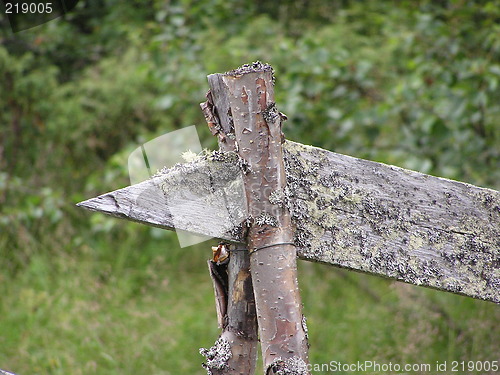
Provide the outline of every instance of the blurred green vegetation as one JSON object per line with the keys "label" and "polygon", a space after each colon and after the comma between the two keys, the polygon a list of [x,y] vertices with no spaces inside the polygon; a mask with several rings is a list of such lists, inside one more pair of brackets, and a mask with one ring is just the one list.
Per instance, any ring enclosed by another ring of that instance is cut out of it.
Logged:
{"label": "blurred green vegetation", "polygon": [[[203,374],[198,347],[211,345],[218,335],[211,286],[204,260],[211,255],[207,244],[180,249],[174,234],[78,210],[75,202],[128,185],[127,156],[140,142],[195,123],[205,148],[216,147],[198,107],[207,89],[206,75],[260,59],[274,65],[278,106],[289,118],[283,129],[289,139],[359,157],[371,159],[500,190],[500,4],[496,1],[304,1],[182,0],[162,1],[81,0],[71,14],[30,30],[12,35],[5,17],[0,22],[0,367],[23,374]],[[455,360],[498,360],[500,356],[500,309],[493,304],[313,264],[300,264],[300,280],[310,332],[312,362],[372,360],[382,363],[430,363]]]}

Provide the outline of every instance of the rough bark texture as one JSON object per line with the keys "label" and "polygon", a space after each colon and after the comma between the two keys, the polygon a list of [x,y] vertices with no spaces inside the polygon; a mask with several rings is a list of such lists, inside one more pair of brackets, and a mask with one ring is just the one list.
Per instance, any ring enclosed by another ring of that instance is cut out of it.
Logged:
{"label": "rough bark texture", "polygon": [[209,273],[213,283],[218,326],[222,330],[226,324],[227,319],[228,299],[229,290],[228,269],[228,265],[229,259],[225,262],[221,264],[215,260],[211,259],[207,261],[209,270]]}
{"label": "rough bark texture", "polygon": [[302,308],[297,279],[296,258],[296,250],[293,244],[293,230],[288,208],[270,202],[271,193],[284,193],[286,185],[286,181],[282,150],[281,116],[275,107],[273,87],[273,74],[269,65],[255,64],[226,73],[220,77],[229,91],[230,110],[234,126],[236,149],[246,168],[246,172],[243,177],[248,208],[250,227],[248,235],[248,245],[251,252],[250,261],[264,366],[266,374],[307,374],[308,352],[307,338],[303,326]]}
{"label": "rough bark texture", "polygon": [[[258,334],[257,318],[254,295],[250,270],[250,260],[247,247],[241,244],[230,253],[229,262],[220,272],[225,272],[228,280],[227,286],[217,283],[212,271],[216,296],[216,304],[227,306],[222,324],[223,331],[218,341],[223,340],[228,343],[231,354],[222,369],[207,369],[208,373],[219,374],[229,374],[250,375],[254,374],[257,360]],[[209,76],[210,90],[207,95],[207,102],[200,104],[212,134],[218,136],[220,152],[236,151],[232,118],[229,113],[228,91],[215,76]],[[220,301],[225,293],[226,299],[225,303]],[[218,266],[212,263],[211,269]]]}
{"label": "rough bark texture", "polygon": [[238,374],[245,375],[254,374],[255,370],[258,350],[258,332],[257,319],[250,268],[250,262],[246,245],[241,245],[237,250],[231,254],[228,270],[229,282],[229,296],[227,318],[227,324],[222,335],[228,339],[231,345],[232,355],[232,360],[229,364],[231,371],[226,374]]}
{"label": "rough bark texture", "polygon": [[[271,200],[278,204],[289,205],[296,228],[294,240],[299,258],[352,269],[494,302],[500,303],[500,192],[379,163],[363,160],[288,141],[284,145],[288,189],[286,194],[273,194]],[[197,198],[184,212],[196,226],[194,232],[211,235],[217,226],[229,225],[228,219],[209,212],[197,201],[214,190],[211,185],[223,185],[240,178],[240,164],[232,153],[214,158],[211,154],[189,164],[176,167],[153,179],[82,202],[80,206],[130,220],[169,229],[174,227],[172,217],[165,207],[171,193],[176,195],[178,191],[188,191]],[[244,242],[241,227],[229,229],[217,237],[236,242]],[[164,197],[156,187],[165,186]],[[151,192],[142,194],[142,199],[136,199],[140,192]]]}
{"label": "rough bark texture", "polygon": [[[246,246],[242,244],[233,249],[229,263],[218,265],[214,262],[210,261],[211,274],[216,292],[216,302],[223,315],[220,321],[222,332],[213,347],[206,349],[200,349],[200,353],[206,357],[206,361],[203,365],[209,375],[247,375],[254,374],[256,365],[258,340],[257,331],[257,324],[251,277],[249,269],[250,265]],[[223,298],[224,302],[219,301]]]}

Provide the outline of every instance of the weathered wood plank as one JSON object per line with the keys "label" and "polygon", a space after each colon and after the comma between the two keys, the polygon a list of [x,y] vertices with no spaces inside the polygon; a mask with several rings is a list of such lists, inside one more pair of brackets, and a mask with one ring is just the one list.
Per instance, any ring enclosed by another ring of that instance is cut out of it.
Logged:
{"label": "weathered wood plank", "polygon": [[459,182],[431,176],[383,164],[355,158],[296,143],[288,142],[286,149],[287,175],[292,201],[292,215],[297,227],[295,242],[299,245],[299,257],[392,278],[417,285],[422,285],[500,303],[500,192]]}
{"label": "weathered wood plank", "polygon": [[[288,185],[285,196],[276,198],[276,204],[289,204],[296,229],[295,240],[300,258],[370,273],[403,281],[500,303],[500,192],[378,163],[355,158],[288,141],[284,146]],[[149,181],[79,203],[84,207],[116,216],[169,229],[175,227],[236,242],[241,241],[241,228],[232,226],[233,221],[224,217],[224,208],[214,211],[212,194],[233,181],[240,181],[240,172],[236,161],[228,154],[215,154],[190,164],[180,165]],[[168,208],[169,194],[173,194],[173,200],[184,204],[178,204],[180,214],[187,218],[175,224]],[[242,218],[245,214],[237,204],[239,190],[235,189],[228,201],[232,204],[232,218]],[[227,159],[224,163],[211,160]]]}
{"label": "weathered wood plank", "polygon": [[181,230],[235,242],[243,242],[241,228],[234,225],[241,223],[246,217],[246,205],[240,168],[237,163],[238,157],[233,153],[212,152],[212,154],[200,156],[195,162],[177,165],[154,176],[150,179],[138,184],[130,186],[78,203],[77,206],[148,225],[170,230]]}

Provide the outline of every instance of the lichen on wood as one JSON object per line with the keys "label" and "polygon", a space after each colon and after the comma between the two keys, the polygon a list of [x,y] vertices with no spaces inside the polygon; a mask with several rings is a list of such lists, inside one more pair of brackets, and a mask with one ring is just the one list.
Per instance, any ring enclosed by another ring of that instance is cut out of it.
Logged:
{"label": "lichen on wood", "polygon": [[[175,228],[219,238],[231,239],[233,228],[247,218],[244,190],[241,170],[237,162],[239,157],[233,152],[215,151],[208,154],[200,156],[197,161],[177,166],[175,172],[171,170],[157,176],[160,187],[166,198],[167,208],[172,214]],[[196,220],[192,216],[196,214]],[[205,220],[199,220],[200,216]]]}
{"label": "lichen on wood", "polygon": [[269,365],[267,370],[266,375],[308,375],[309,373],[307,364],[303,359],[298,356],[294,356],[286,359],[277,358]]}
{"label": "lichen on wood", "polygon": [[293,223],[297,226],[295,238],[299,256],[303,258],[397,279],[412,284],[426,286],[500,303],[500,193],[463,183],[430,176],[396,167],[354,158],[288,141],[285,146],[285,157]]}
{"label": "lichen on wood", "polygon": [[222,76],[240,77],[246,74],[256,73],[260,72],[264,73],[265,72],[269,73],[271,78],[271,82],[274,84],[275,81],[274,70],[271,65],[257,61],[250,64],[245,64],[235,69],[226,72]]}
{"label": "lichen on wood", "polygon": [[[268,190],[268,202],[274,209],[284,205],[289,208],[295,228],[294,240],[299,258],[393,278],[402,281],[500,303],[500,192],[339,154],[313,147],[287,141],[284,146],[287,188]],[[202,197],[213,191],[212,183],[220,187],[241,176],[241,159],[228,155],[228,162],[210,160],[201,155],[196,161],[172,168],[154,179],[82,202],[81,206],[119,217],[169,229],[175,226],[169,210],[165,210],[169,194],[182,190],[191,191],[195,204],[189,204],[191,221],[198,224],[189,228],[205,235],[222,231],[213,229],[219,225],[225,228],[219,237],[231,241],[243,241],[247,221],[234,226],[227,219],[209,212],[197,202],[199,193]],[[163,191],[157,187],[162,184],[170,189]]]}
{"label": "lichen on wood", "polygon": [[220,337],[213,346],[207,349],[205,348],[200,348],[199,352],[206,358],[206,363],[203,364],[203,366],[207,371],[207,375],[216,375],[228,368],[228,362],[232,356],[230,343],[224,338]]}

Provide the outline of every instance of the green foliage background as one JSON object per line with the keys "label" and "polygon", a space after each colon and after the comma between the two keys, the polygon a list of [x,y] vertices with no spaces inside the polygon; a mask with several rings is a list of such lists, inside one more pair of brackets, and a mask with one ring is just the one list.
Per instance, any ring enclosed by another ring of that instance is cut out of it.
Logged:
{"label": "green foliage background", "polygon": [[[127,185],[126,157],[140,142],[195,123],[204,146],[212,149],[217,144],[206,128],[199,106],[207,89],[206,75],[257,60],[269,62],[276,68],[278,106],[289,118],[283,130],[290,139],[363,158],[384,162],[500,190],[500,3],[496,1],[295,1],[151,0],[147,1],[81,0],[74,12],[28,31],[12,34],[4,17],[0,22],[0,367],[23,374],[203,374],[198,347],[211,345],[217,336],[212,290],[204,260],[211,255],[207,244],[180,250],[174,234],[75,209],[75,202]],[[311,363],[374,361],[381,363],[431,363],[456,360],[500,360],[500,309],[493,304],[312,264],[300,264],[300,282],[310,330]]]}

